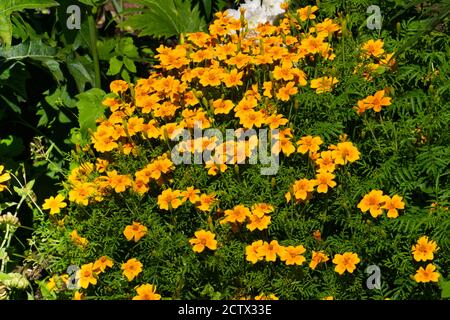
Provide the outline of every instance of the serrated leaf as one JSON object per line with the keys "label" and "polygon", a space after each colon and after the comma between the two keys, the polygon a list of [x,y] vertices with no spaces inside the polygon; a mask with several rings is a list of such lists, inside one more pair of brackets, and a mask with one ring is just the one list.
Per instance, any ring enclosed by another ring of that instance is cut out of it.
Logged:
{"label": "serrated leaf", "polygon": [[105,108],[102,104],[102,102],[105,96],[105,93],[102,89],[94,88],[90,90],[80,94],[75,97],[78,99],[77,107],[79,111],[79,121],[80,131],[83,137],[87,138],[89,135],[89,130],[95,130],[96,126],[96,119],[104,114]]}
{"label": "serrated leaf", "polygon": [[10,46],[12,41],[12,26],[10,16],[13,12],[20,11],[27,9],[42,9],[55,6],[59,6],[57,2],[52,0],[0,0],[0,40],[8,46]]}
{"label": "serrated leaf", "polygon": [[177,0],[169,0],[165,1],[151,0],[135,0],[130,2],[138,4],[144,7],[133,10],[141,12],[139,14],[131,15],[120,25],[123,27],[130,27],[140,31],[138,36],[152,36],[157,38],[177,36],[182,33],[201,31],[205,30],[206,24],[200,13],[198,5],[191,9],[191,1]]}

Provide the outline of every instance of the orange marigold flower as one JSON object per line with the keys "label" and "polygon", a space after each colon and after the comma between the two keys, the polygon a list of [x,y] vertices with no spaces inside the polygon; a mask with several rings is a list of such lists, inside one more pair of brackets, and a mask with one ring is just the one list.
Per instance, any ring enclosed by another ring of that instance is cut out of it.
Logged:
{"label": "orange marigold flower", "polygon": [[302,265],[306,260],[304,256],[302,254],[306,252],[306,250],[303,245],[298,246],[293,247],[295,246],[282,247],[279,254],[280,258],[280,260],[285,262],[287,266],[288,265]]}
{"label": "orange marigold flower", "polygon": [[360,159],[360,153],[356,147],[350,142],[339,142],[332,152],[332,155],[334,160],[336,164],[344,165],[348,163],[349,162],[354,162]]}
{"label": "orange marigold flower", "polygon": [[264,244],[263,240],[257,240],[259,241],[255,241],[250,245],[246,246],[246,260],[254,264],[263,259],[264,255],[259,252],[259,250],[263,245]]}
{"label": "orange marigold flower", "polygon": [[384,52],[383,48],[384,44],[383,40],[379,39],[375,41],[372,39],[369,40],[362,45],[362,49],[365,55],[370,56],[376,57],[380,57]]}
{"label": "orange marigold flower", "polygon": [[170,188],[165,190],[158,196],[158,200],[157,202],[159,206],[160,209],[167,210],[175,209],[179,207],[183,204],[182,200],[180,200],[181,194],[182,193],[178,190],[173,190]]}
{"label": "orange marigold flower", "polygon": [[125,92],[128,88],[128,83],[122,80],[116,80],[112,82],[111,81],[110,88],[111,92],[118,94],[118,93]]}
{"label": "orange marigold flower", "polygon": [[317,251],[312,251],[312,255],[310,264],[309,265],[310,268],[314,270],[317,266],[318,264],[327,262],[329,259],[329,258],[324,252],[320,251],[316,252]]}
{"label": "orange marigold flower", "polygon": [[318,151],[320,148],[320,146],[323,142],[321,138],[322,137],[316,136],[314,137],[310,135],[302,137],[297,143],[298,147],[297,152],[304,154],[308,152],[314,153]]}
{"label": "orange marigold flower", "polygon": [[383,202],[384,200],[385,204],[380,208],[388,210],[387,213],[387,217],[390,218],[397,218],[398,216],[398,210],[400,209],[404,209],[405,205],[406,204],[402,201],[403,199],[401,196],[395,195],[392,198],[388,196],[384,196]]}
{"label": "orange marigold flower", "polygon": [[328,187],[333,188],[338,184],[333,180],[335,177],[335,175],[329,172],[320,172],[316,175],[317,187],[317,192],[320,193],[327,193],[328,191]]}
{"label": "orange marigold flower", "polygon": [[143,285],[136,287],[137,296],[133,297],[132,300],[159,300],[161,299],[161,295],[156,293],[156,288],[154,285],[148,284],[143,284]]}
{"label": "orange marigold flower", "polygon": [[217,248],[217,241],[213,238],[215,238],[215,234],[209,231],[201,230],[194,232],[195,238],[189,240],[190,244],[193,245],[193,251],[199,253],[203,252],[205,248],[207,248],[211,250],[216,250]]}
{"label": "orange marigold flower", "polygon": [[262,246],[258,249],[258,254],[261,256],[265,257],[265,260],[275,262],[277,257],[280,253],[282,249],[283,248],[279,245],[277,240],[272,240],[270,243],[264,242]]}
{"label": "orange marigold flower", "polygon": [[327,92],[331,92],[335,84],[339,83],[339,82],[336,78],[332,77],[321,77],[323,78],[319,78],[311,80],[311,85],[309,86],[313,89],[316,89],[316,93],[320,94],[323,93]]}
{"label": "orange marigold flower", "polygon": [[217,200],[214,194],[201,194],[199,200],[196,204],[196,208],[204,212],[209,212]]}
{"label": "orange marigold flower", "polygon": [[416,244],[412,246],[412,250],[413,256],[415,261],[422,261],[433,260],[434,258],[434,253],[439,249],[436,242],[432,240],[428,240],[428,236],[423,236],[418,239],[417,244]]}
{"label": "orange marigold flower", "polygon": [[434,270],[436,270],[436,266],[430,263],[429,263],[424,270],[423,266],[419,268],[414,276],[414,280],[419,283],[422,282],[422,283],[433,282],[438,282],[440,275],[439,273]]}
{"label": "orange marigold flower", "polygon": [[146,235],[148,230],[147,227],[138,222],[133,222],[133,224],[131,225],[126,226],[123,232],[124,235],[128,241],[130,241],[134,240],[134,242],[136,242]]}
{"label": "orange marigold flower", "polygon": [[141,273],[143,269],[142,268],[143,266],[141,262],[134,258],[132,258],[127,261],[127,262],[122,264],[121,268],[123,271],[123,275],[129,280],[127,281],[131,281]]}
{"label": "orange marigold flower", "polygon": [[285,87],[281,87],[278,91],[276,95],[277,98],[283,101],[289,101],[290,97],[290,96],[294,95],[298,93],[298,90],[296,86],[295,88],[295,82],[291,81],[292,82],[288,82]]}
{"label": "orange marigold flower", "polygon": [[316,6],[312,6],[308,5],[308,6],[301,8],[297,10],[297,14],[299,15],[301,21],[312,20],[316,18],[316,16],[314,13],[320,9]]}
{"label": "orange marigold flower", "polygon": [[107,267],[112,268],[113,266],[113,261],[106,256],[102,256],[97,260],[95,261],[93,266],[93,270],[98,273],[100,272],[104,272],[105,271]]}
{"label": "orange marigold flower", "polygon": [[76,278],[79,279],[79,284],[82,288],[86,289],[88,288],[90,284],[95,285],[97,284],[97,280],[96,275],[93,269],[93,263],[88,263],[90,264],[85,264],[81,266],[80,270],[78,270],[76,274]]}
{"label": "orange marigold flower", "polygon": [[341,275],[346,271],[350,272],[348,273],[353,273],[353,272],[356,268],[356,264],[357,264],[361,261],[356,253],[348,252],[343,253],[345,254],[336,254],[333,260],[332,261],[335,265],[336,263],[335,271]]}
{"label": "orange marigold flower", "polygon": [[316,186],[317,182],[316,180],[309,180],[305,178],[298,180],[293,184],[293,193],[296,200],[306,200],[308,196],[308,193],[314,191],[314,187]]}
{"label": "orange marigold flower", "polygon": [[249,209],[243,205],[238,205],[233,208],[233,209],[229,210],[225,210],[225,217],[221,222],[222,224],[227,222],[234,223],[241,223],[245,222],[246,219],[251,216],[251,213]]}
{"label": "orange marigold flower", "polygon": [[379,190],[372,190],[372,191],[365,195],[362,200],[361,200],[357,206],[363,212],[370,210],[370,214],[375,218],[381,215],[382,211],[381,207],[383,203],[384,200],[383,191]]}

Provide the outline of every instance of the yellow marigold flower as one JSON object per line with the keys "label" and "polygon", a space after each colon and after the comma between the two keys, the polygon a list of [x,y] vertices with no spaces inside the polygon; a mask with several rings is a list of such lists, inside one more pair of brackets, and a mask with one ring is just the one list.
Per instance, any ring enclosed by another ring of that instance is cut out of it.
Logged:
{"label": "yellow marigold flower", "polygon": [[205,194],[201,194],[199,200],[196,204],[196,208],[204,212],[209,212],[217,200],[215,196],[216,195],[210,194],[211,195]]}
{"label": "yellow marigold flower", "polygon": [[132,182],[132,187],[135,192],[141,195],[146,194],[144,193],[148,192],[149,188],[147,184],[144,179],[138,178],[136,178],[135,181]]}
{"label": "yellow marigold flower", "polygon": [[265,123],[273,130],[279,128],[279,127],[287,124],[288,123],[288,119],[284,118],[285,117],[281,114],[273,114],[271,115],[265,119]]}
{"label": "yellow marigold flower", "polygon": [[264,242],[262,246],[258,249],[258,254],[261,256],[265,257],[265,260],[275,262],[278,254],[279,255],[281,253],[282,247],[279,245],[277,240],[272,240],[270,243]]}
{"label": "yellow marigold flower", "polygon": [[275,96],[279,99],[283,101],[289,101],[290,97],[290,96],[294,95],[298,93],[298,90],[296,86],[295,88],[295,82],[291,81],[286,84],[286,86],[280,88]]}
{"label": "yellow marigold flower", "polygon": [[348,273],[353,273],[353,272],[356,268],[356,264],[357,264],[361,261],[356,253],[348,252],[343,253],[345,254],[336,254],[333,260],[332,261],[335,265],[336,263],[335,271],[341,275],[346,271],[350,272]]}
{"label": "yellow marigold flower", "polygon": [[126,226],[123,232],[124,235],[128,241],[130,241],[134,240],[134,242],[138,242],[140,239],[146,235],[148,230],[147,227],[138,222],[133,222],[133,224],[131,225]]}
{"label": "yellow marigold flower", "polygon": [[284,63],[280,66],[276,66],[273,71],[273,76],[275,80],[279,80],[290,81],[294,79],[294,76],[291,70],[293,69],[292,63]]}
{"label": "yellow marigold flower", "polygon": [[199,253],[203,252],[205,248],[209,248],[211,250],[216,250],[217,248],[217,241],[213,238],[215,238],[215,234],[209,231],[201,230],[194,232],[195,238],[189,240],[189,244],[193,245],[193,251]]}
{"label": "yellow marigold flower", "polygon": [[164,190],[158,197],[158,204],[160,209],[167,210],[175,209],[181,206],[184,203],[180,200],[181,194],[182,193],[178,190],[173,190],[171,188]]}
{"label": "yellow marigold flower", "polygon": [[273,97],[272,92],[273,85],[271,81],[267,81],[269,82],[264,82],[263,85],[264,90],[263,95],[269,98],[271,98]]}
{"label": "yellow marigold flower", "polygon": [[271,217],[263,214],[262,216],[255,214],[253,214],[249,216],[249,220],[250,220],[246,227],[251,231],[253,231],[257,229],[261,231],[268,228],[269,225],[271,221]]}
{"label": "yellow marigold flower", "polygon": [[2,165],[0,165],[0,192],[1,192],[6,189],[6,185],[4,184],[3,183],[11,179],[11,177],[9,173],[7,172],[2,173],[4,169],[4,166]]}
{"label": "yellow marigold flower", "polygon": [[251,208],[252,213],[260,217],[264,216],[266,214],[270,213],[274,211],[274,207],[272,205],[265,203],[257,203],[259,204],[254,204]]}
{"label": "yellow marigold flower", "polygon": [[323,151],[320,153],[320,157],[314,162],[317,164],[319,173],[320,172],[334,172],[336,168],[336,165],[332,155],[332,151]]}
{"label": "yellow marigold flower", "polygon": [[338,24],[334,23],[332,19],[328,18],[326,18],[323,22],[316,24],[313,29],[318,34],[322,34],[327,37],[328,37],[328,35],[332,34],[340,30],[340,26]]}
{"label": "yellow marigold flower", "polygon": [[85,264],[81,266],[80,270],[77,271],[76,276],[78,280],[79,278],[79,284],[82,288],[86,289],[88,288],[90,284],[95,285],[97,284],[97,280],[96,275],[93,269],[93,263],[88,263],[90,264]]}
{"label": "yellow marigold flower", "polygon": [[[301,47],[305,49],[304,50],[310,54],[314,54],[323,52],[329,50],[330,46],[328,43],[324,42],[324,38],[325,38],[323,34],[320,34],[316,37],[310,35],[305,38],[301,40]],[[318,92],[316,93],[320,93],[322,92]],[[320,78],[323,79],[325,78]]]}
{"label": "yellow marigold flower", "polygon": [[240,124],[242,124],[244,128],[249,128],[249,129],[255,126],[255,127],[260,128],[264,122],[264,117],[262,113],[263,112],[257,111],[249,110],[246,112],[241,114],[240,117]]}
{"label": "yellow marigold flower", "polygon": [[159,300],[161,299],[161,295],[156,293],[156,288],[154,285],[150,284],[144,284],[136,288],[136,291],[138,295],[132,298],[132,300]]}
{"label": "yellow marigold flower", "polygon": [[404,199],[401,196],[395,195],[392,198],[388,196],[384,196],[383,200],[385,204],[380,208],[388,210],[387,213],[387,217],[390,218],[397,218],[398,216],[398,210],[403,209],[405,208],[405,204],[402,200]]}
{"label": "yellow marigold flower", "polygon": [[200,190],[196,189],[195,190],[193,186],[189,187],[184,191],[180,192],[183,197],[182,201],[185,202],[188,200],[193,204],[194,204],[199,200],[199,196]]}
{"label": "yellow marigold flower", "polygon": [[84,183],[80,183],[74,186],[72,190],[69,191],[69,201],[73,202],[87,206],[89,202],[89,197],[93,195],[95,191],[95,190],[92,183],[86,183],[88,182]]}
{"label": "yellow marigold flower", "polygon": [[264,255],[259,252],[259,250],[263,245],[264,244],[263,240],[257,240],[259,241],[255,241],[250,245],[246,246],[246,260],[254,264],[260,260],[262,260],[264,256]]}
{"label": "yellow marigold flower", "polygon": [[312,20],[316,18],[316,16],[314,13],[320,9],[316,6],[312,6],[308,5],[308,6],[301,8],[297,10],[297,14],[299,15],[301,21]]}
{"label": "yellow marigold flower", "polygon": [[310,86],[312,89],[316,89],[316,93],[320,94],[323,93],[327,92],[331,92],[335,84],[339,83],[339,82],[336,78],[332,77],[321,77],[323,78],[319,78],[311,80],[311,82]]}
{"label": "yellow marigold flower", "polygon": [[334,300],[334,297],[332,296],[325,296],[325,297],[321,299],[323,300]]}
{"label": "yellow marigold flower", "polygon": [[288,265],[302,265],[306,260],[304,256],[302,254],[306,252],[306,250],[303,245],[299,245],[294,247],[295,246],[282,247],[279,254],[280,258],[280,260],[285,262],[287,266]]}
{"label": "yellow marigold flower", "polygon": [[280,130],[278,134],[274,134],[272,138],[276,141],[275,142],[272,148],[272,152],[275,154],[279,154],[281,150],[281,152],[287,156],[291,155],[296,150],[294,145],[291,140],[292,136],[293,136],[290,128],[285,128],[287,129]]}
{"label": "yellow marigold flower", "polygon": [[327,262],[329,259],[329,258],[324,252],[320,251],[316,252],[317,251],[312,251],[312,255],[310,264],[309,265],[310,268],[314,270],[317,266],[318,264]]}
{"label": "yellow marigold flower", "polygon": [[132,258],[127,261],[127,262],[122,264],[121,268],[123,271],[123,275],[129,280],[127,281],[131,281],[136,277],[142,272],[142,268],[143,266],[141,262],[134,258]]}
{"label": "yellow marigold flower", "polygon": [[382,108],[382,107],[391,105],[391,98],[385,96],[385,90],[380,90],[382,91],[377,91],[373,96],[369,96],[365,99],[363,100],[366,109],[372,109],[376,112],[380,112]]}
{"label": "yellow marigold flower", "polygon": [[437,247],[437,243],[433,240],[429,241],[427,236],[423,236],[418,239],[417,244],[412,246],[412,252],[415,260],[418,261],[422,261],[433,260],[434,258],[434,254],[439,248]]}
{"label": "yellow marigold flower", "polygon": [[214,103],[212,103],[214,110],[214,114],[229,114],[230,112],[234,107],[233,101],[229,100],[218,99],[212,102]]}
{"label": "yellow marigold flower", "polygon": [[297,180],[292,187],[293,189],[294,196],[296,200],[306,200],[308,196],[308,193],[314,191],[314,187],[316,186],[317,182],[316,180],[310,180],[303,178],[304,179]]}
{"label": "yellow marigold flower", "polygon": [[112,82],[111,81],[110,88],[111,92],[118,94],[118,93],[125,92],[128,88],[128,83],[122,80],[116,80]]}
{"label": "yellow marigold flower", "polygon": [[78,232],[77,230],[73,230],[69,235],[72,241],[77,245],[82,247],[86,247],[88,245],[88,241],[86,238],[79,236]]}
{"label": "yellow marigold flower", "polygon": [[336,164],[344,165],[348,163],[349,162],[354,162],[360,159],[360,153],[356,147],[350,142],[340,142],[340,144],[339,142],[333,151],[332,149],[332,155],[334,160]]}
{"label": "yellow marigold flower", "polygon": [[370,210],[370,214],[375,218],[381,215],[382,211],[381,206],[384,200],[383,192],[380,190],[372,190],[372,191],[365,195],[362,200],[361,200],[357,206],[363,212]]}
{"label": "yellow marigold flower", "polygon": [[47,199],[46,198],[42,207],[45,210],[50,210],[50,214],[53,215],[59,213],[60,213],[60,209],[64,208],[68,205],[64,201],[64,197],[59,194],[55,197],[51,196],[51,197]]}
{"label": "yellow marigold flower", "polygon": [[84,294],[79,291],[75,291],[74,295],[72,299],[73,300],[84,300]]}
{"label": "yellow marigold flower", "polygon": [[239,69],[241,69],[251,63],[252,59],[251,57],[247,55],[242,53],[238,53],[238,54],[232,57],[225,61],[229,65],[231,65],[235,66]]}
{"label": "yellow marigold flower", "polygon": [[222,80],[228,89],[229,88],[243,85],[242,79],[243,75],[243,72],[238,72],[238,70],[236,69],[232,69],[230,73],[225,73]]}
{"label": "yellow marigold flower", "polygon": [[379,39],[375,41],[372,39],[369,40],[362,45],[362,50],[366,56],[380,57],[384,52],[383,48],[384,44],[383,40]]}
{"label": "yellow marigold flower", "polygon": [[425,270],[422,266],[419,268],[414,276],[414,280],[419,283],[421,282],[425,283],[430,282],[438,282],[440,275],[439,273],[434,270],[436,270],[436,266],[430,263],[426,266]]}
{"label": "yellow marigold flower", "polygon": [[154,161],[148,166],[148,170],[150,170],[150,177],[154,179],[154,180],[158,180],[161,176],[162,174],[166,174],[170,172],[174,169],[174,165],[173,162],[164,155],[164,156],[159,157],[158,159]]}
{"label": "yellow marigold flower", "polygon": [[221,224],[229,222],[232,223],[241,223],[245,222],[246,219],[251,216],[251,213],[249,209],[243,205],[238,205],[233,208],[234,209],[226,210],[225,211],[225,218],[220,222]]}
{"label": "yellow marigold flower", "polygon": [[126,175],[119,175],[116,170],[111,171],[107,172],[108,181],[110,185],[110,187],[114,189],[116,193],[120,193],[125,191],[127,187],[131,186],[132,184],[132,180]]}
{"label": "yellow marigold flower", "polygon": [[93,266],[93,270],[98,273],[103,272],[105,271],[107,267],[112,268],[113,266],[113,261],[106,256],[102,256],[97,260],[95,261]]}
{"label": "yellow marigold flower", "polygon": [[338,184],[333,180],[335,177],[335,175],[329,172],[320,172],[316,175],[317,187],[317,192],[320,193],[327,193],[328,191],[328,187],[333,188]]}
{"label": "yellow marigold flower", "polygon": [[318,151],[320,148],[320,146],[323,142],[321,138],[322,137],[316,136],[314,137],[310,135],[302,137],[297,143],[298,147],[297,152],[304,154],[308,152],[314,153]]}

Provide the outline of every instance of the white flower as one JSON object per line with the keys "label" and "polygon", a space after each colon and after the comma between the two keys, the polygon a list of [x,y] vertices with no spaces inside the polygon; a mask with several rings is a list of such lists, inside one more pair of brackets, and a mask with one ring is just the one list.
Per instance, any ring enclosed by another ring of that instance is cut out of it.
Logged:
{"label": "white flower", "polygon": [[281,8],[281,4],[285,2],[285,0],[263,0],[262,5],[260,0],[246,0],[244,4],[241,5],[239,9],[235,10],[231,9],[227,10],[227,14],[232,17],[236,19],[240,19],[240,8],[245,9],[244,16],[248,23],[248,28],[251,30],[255,29],[260,23],[265,24],[267,21],[273,24],[275,20],[279,15],[284,13],[286,11]]}

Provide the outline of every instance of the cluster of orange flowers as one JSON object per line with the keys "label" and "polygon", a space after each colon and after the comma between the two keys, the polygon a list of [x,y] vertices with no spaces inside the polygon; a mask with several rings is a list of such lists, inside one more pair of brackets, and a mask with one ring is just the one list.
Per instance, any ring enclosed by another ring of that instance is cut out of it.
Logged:
{"label": "cluster of orange flowers", "polygon": [[398,218],[398,210],[401,210],[405,208],[405,204],[401,196],[395,195],[391,197],[383,194],[383,191],[379,190],[373,190],[366,194],[357,206],[363,212],[369,211],[372,217],[376,218],[383,214],[383,209],[387,210],[387,218]]}
{"label": "cluster of orange flowers", "polygon": [[[427,236],[423,236],[418,239],[416,244],[412,246],[412,253],[415,261],[425,261],[434,259],[434,253],[439,249],[436,242],[432,240],[429,240]],[[436,265],[429,263],[424,269],[421,265],[414,276],[415,281],[419,283],[421,282],[425,283],[430,282],[437,282],[440,276],[440,274],[436,271]]]}
{"label": "cluster of orange flowers", "polygon": [[264,203],[260,203],[253,205],[250,209],[243,205],[237,205],[232,209],[224,211],[225,217],[220,222],[221,224],[230,223],[235,225],[239,223],[243,223],[247,221],[247,228],[251,231],[257,229],[261,231],[268,228],[271,221],[271,216],[268,214],[274,211],[274,209],[272,205]]}
{"label": "cluster of orange flowers", "polygon": [[354,72],[356,73],[361,72],[364,77],[369,81],[373,80],[373,76],[378,72],[382,73],[385,69],[389,70],[394,69],[397,61],[393,58],[394,54],[385,52],[384,47],[384,43],[382,39],[374,40],[370,39],[362,45],[360,58],[362,61],[356,68]]}
{"label": "cluster of orange flowers", "polygon": [[286,201],[290,202],[293,196],[296,202],[308,200],[312,197],[312,194],[316,187],[317,193],[327,193],[329,188],[333,188],[338,184],[333,180],[335,176],[333,173],[338,165],[343,165],[357,161],[360,157],[359,151],[351,142],[345,141],[341,142],[336,145],[329,146],[327,151],[319,152],[322,141],[321,137],[305,136],[300,139],[297,143],[298,147],[297,152],[304,154],[308,153],[310,158],[313,160],[317,168],[316,179],[309,179],[303,178],[294,182],[290,191],[285,194]]}
{"label": "cluster of orange flowers", "polygon": [[176,209],[188,201],[192,204],[194,204],[197,209],[204,212],[210,212],[212,208],[217,202],[216,196],[213,194],[200,194],[200,190],[196,189],[191,186],[184,191],[178,190],[174,190],[170,188],[165,190],[158,196],[158,200],[157,202],[160,209],[165,210],[172,210]]}

